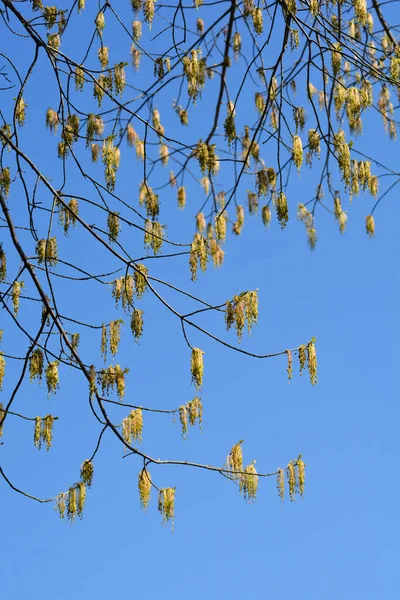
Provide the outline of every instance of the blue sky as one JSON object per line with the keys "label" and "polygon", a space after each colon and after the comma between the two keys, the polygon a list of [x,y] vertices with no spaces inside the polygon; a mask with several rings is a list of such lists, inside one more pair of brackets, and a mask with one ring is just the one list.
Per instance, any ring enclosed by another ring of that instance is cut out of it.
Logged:
{"label": "blue sky", "polygon": [[[165,277],[217,304],[244,290],[259,288],[260,318],[250,340],[245,336],[242,347],[255,352],[275,352],[317,338],[318,385],[313,388],[305,375],[300,379],[295,361],[292,383],[287,385],[285,357],[259,361],[227,350],[196,332],[190,332],[191,343],[205,350],[204,411],[203,432],[193,428],[183,443],[179,425],[164,415],[145,415],[142,450],[154,456],[222,465],[232,445],[242,438],[245,463],[256,459],[259,472],[274,471],[302,453],[307,466],[304,499],[280,504],[274,478],[261,481],[257,502],[246,505],[235,484],[218,475],[184,467],[150,467],[151,475],[160,487],[177,486],[175,531],[162,525],[154,494],[147,514],[140,509],[136,486],[140,462],[132,457],[122,460],[122,448],[109,434],[96,460],[93,488],[88,495],[84,518],[72,526],[60,520],[51,505],[43,506],[27,500],[0,482],[2,594],[8,600],[112,598],[132,594],[143,597],[234,599],[358,600],[395,599],[399,585],[398,500],[400,485],[397,477],[399,408],[395,388],[400,290],[394,261],[399,254],[398,229],[400,214],[396,188],[380,205],[375,214],[376,236],[371,241],[365,233],[364,220],[374,202],[364,195],[345,205],[349,218],[347,231],[342,237],[332,217],[322,213],[317,218],[318,244],[315,252],[309,251],[303,226],[295,220],[296,204],[310,198],[310,177],[294,175],[289,197],[291,216],[287,229],[281,232],[275,217],[268,231],[263,228],[260,217],[247,217],[243,234],[238,238],[228,237],[224,267],[219,271],[212,269],[195,284],[190,283],[186,257],[151,264],[156,276]],[[24,384],[17,408],[29,415],[57,413],[53,447],[48,454],[34,449],[32,424],[9,418],[0,450],[2,467],[16,485],[41,497],[53,496],[78,479],[80,463],[93,451],[99,431],[88,408],[86,383],[66,367],[60,370],[61,390],[49,401],[43,386]],[[179,323],[149,295],[141,307],[145,312],[145,335],[138,346],[125,329],[118,361],[131,369],[127,381],[127,398],[138,404],[167,408],[176,407],[195,396],[190,381],[190,353],[181,336]],[[57,140],[44,131],[44,115],[54,89],[43,99],[40,83],[45,69],[42,62],[26,93],[29,110],[36,115],[21,134],[21,145],[48,168],[57,183],[59,163],[45,151],[50,143],[55,148]],[[77,283],[73,289],[54,281],[64,307],[97,323],[118,317],[110,291],[95,287]],[[200,200],[198,188],[188,183],[188,210],[179,213],[173,191],[166,190],[162,200],[170,238],[185,241]],[[116,266],[84,236],[74,232],[67,240],[60,235],[60,251],[88,266],[94,258],[99,272]],[[140,169],[124,148],[118,192],[136,203]],[[396,145],[388,143],[380,123],[373,121],[365,141],[369,151],[379,148],[379,159],[396,167]],[[233,332],[224,333],[223,316],[215,315],[197,321],[234,343]],[[101,344],[98,331],[81,342],[86,358],[93,344]],[[5,324],[4,351],[17,351],[19,338],[8,335]],[[15,215],[22,217],[23,205],[17,193],[9,198]],[[28,324],[37,314],[22,302],[21,319]],[[211,105],[199,104],[199,129]],[[181,307],[182,299],[163,289],[166,298]],[[5,381],[5,398],[17,371],[10,365],[10,381]],[[88,193],[71,168],[71,190],[79,184]],[[111,415],[121,418],[123,410],[117,407]],[[21,64],[25,55],[14,47]],[[125,242],[133,234],[123,230]]]}

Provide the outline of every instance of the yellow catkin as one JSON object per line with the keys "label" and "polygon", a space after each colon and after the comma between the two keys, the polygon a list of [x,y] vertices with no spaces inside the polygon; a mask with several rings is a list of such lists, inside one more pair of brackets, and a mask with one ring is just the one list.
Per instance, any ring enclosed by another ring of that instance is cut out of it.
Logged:
{"label": "yellow catkin", "polygon": [[226,306],[225,318],[227,327],[228,330],[233,326],[235,327],[239,342],[241,341],[244,327],[247,321],[247,327],[250,336],[252,327],[257,323],[258,315],[258,297],[257,290],[253,291],[244,292],[238,296],[235,296],[231,301],[227,301]]}
{"label": "yellow catkin", "polygon": [[288,205],[286,195],[282,192],[278,194],[275,204],[278,220],[282,229],[286,227],[289,217]]}
{"label": "yellow catkin", "polygon": [[164,524],[174,519],[175,497],[175,488],[164,488],[159,491],[158,504],[158,509],[162,516]]}
{"label": "yellow catkin", "polygon": [[291,502],[295,499],[296,488],[297,484],[295,467],[292,461],[288,464],[287,471],[287,477],[289,489],[289,495]]}
{"label": "yellow catkin", "polygon": [[293,359],[292,354],[290,350],[286,350],[287,358],[287,369],[288,383],[290,383],[291,378],[292,380],[293,364]]}
{"label": "yellow catkin", "polygon": [[42,424],[41,437],[43,441],[46,445],[46,449],[48,452],[51,447],[53,435],[53,431],[54,417],[51,415],[46,415],[42,420]]}
{"label": "yellow catkin", "polygon": [[226,219],[225,215],[220,215],[222,216],[216,216],[215,219],[215,229],[216,237],[217,241],[222,243],[225,242],[226,238],[227,231],[226,224]]}
{"label": "yellow catkin", "polygon": [[123,323],[122,320],[111,321],[109,326],[110,332],[110,340],[109,344],[111,353],[114,357],[117,353],[121,336],[120,330]]}
{"label": "yellow catkin", "polygon": [[269,206],[267,205],[266,205],[262,207],[261,214],[263,223],[265,227],[268,227],[270,225],[271,219],[271,211]]}
{"label": "yellow catkin", "polygon": [[317,381],[317,366],[316,351],[314,341],[314,337],[307,346],[307,356],[308,368],[310,379],[312,385],[316,385]]}
{"label": "yellow catkin", "polygon": [[55,507],[58,512],[61,519],[65,519],[66,509],[66,494],[59,494],[56,499],[56,505]]}
{"label": "yellow catkin", "polygon": [[117,240],[121,228],[120,226],[120,222],[118,214],[113,212],[109,212],[107,220],[107,224],[108,234],[110,242],[113,242]]}
{"label": "yellow catkin", "polygon": [[365,220],[366,230],[367,233],[370,238],[372,238],[374,236],[375,232],[375,223],[374,218],[372,215],[368,215]]}
{"label": "yellow catkin", "polygon": [[257,473],[255,466],[255,460],[251,464],[245,467],[244,474],[242,474],[239,480],[239,486],[240,490],[244,497],[248,502],[255,501],[257,495],[259,479]]}
{"label": "yellow catkin", "polygon": [[107,69],[109,62],[109,51],[108,47],[102,46],[101,46],[98,51],[98,58],[101,66],[103,70]]}
{"label": "yellow catkin", "polygon": [[90,395],[91,395],[96,392],[96,370],[94,365],[91,365],[89,371],[89,387]]}
{"label": "yellow catkin", "polygon": [[196,388],[197,389],[201,389],[203,380],[204,369],[203,358],[204,353],[201,349],[197,348],[193,348],[191,356],[191,371],[192,381]]}
{"label": "yellow catkin", "polygon": [[59,387],[59,378],[58,367],[59,361],[54,361],[49,363],[48,363],[45,374],[46,381],[49,397],[51,393],[55,393]]}
{"label": "yellow catkin", "polygon": [[242,447],[243,439],[236,444],[232,448],[227,458],[226,464],[226,468],[231,472],[230,475],[234,480],[240,478],[240,475],[243,470],[243,460]]}
{"label": "yellow catkin", "polygon": [[138,262],[135,266],[134,276],[133,274],[134,281],[135,293],[138,299],[142,298],[142,297],[147,289],[147,280],[148,270],[146,266]]}
{"label": "yellow catkin", "polygon": [[59,123],[59,121],[58,116],[56,111],[50,108],[49,108],[46,113],[46,127],[48,127],[52,133],[56,133]]}
{"label": "yellow catkin", "polygon": [[298,136],[294,136],[293,139],[293,143],[292,154],[294,163],[297,168],[298,172],[300,172],[300,169],[303,162],[303,148],[301,138]]}
{"label": "yellow catkin", "polygon": [[181,425],[182,431],[182,435],[183,439],[187,439],[188,427],[188,413],[187,408],[185,405],[181,405],[179,409],[179,418]]}
{"label": "yellow catkin", "polygon": [[104,361],[106,361],[108,345],[108,333],[107,328],[105,324],[102,325],[101,342],[101,348],[100,350],[102,355],[104,359]]}
{"label": "yellow catkin", "polygon": [[160,151],[159,149],[161,161],[164,167],[165,166],[168,164],[169,157],[169,153],[168,146],[164,144],[161,144],[160,147]]}
{"label": "yellow catkin", "polygon": [[29,362],[30,381],[32,382],[36,377],[40,381],[42,378],[44,362],[44,356],[42,351],[40,348],[36,348],[32,353],[30,357]]}
{"label": "yellow catkin", "polygon": [[138,479],[138,483],[139,495],[141,507],[145,510],[147,509],[150,501],[151,489],[151,476],[149,472],[144,468],[139,474]]}
{"label": "yellow catkin", "polygon": [[279,497],[282,503],[284,501],[285,489],[285,479],[284,470],[280,468],[279,468],[277,472],[277,488]]}
{"label": "yellow catkin", "polygon": [[20,282],[16,281],[13,283],[12,290],[12,302],[15,316],[17,316],[19,311],[19,307],[21,291],[25,286],[24,282],[22,281]]}
{"label": "yellow catkin", "polygon": [[142,22],[137,20],[134,20],[132,24],[133,38],[135,42],[137,42],[141,39],[142,35]]}
{"label": "yellow catkin", "polygon": [[179,209],[183,210],[185,208],[186,202],[186,191],[185,187],[182,186],[178,188],[177,196],[178,204]]}
{"label": "yellow catkin", "polygon": [[76,489],[74,486],[69,488],[68,493],[66,510],[67,508],[67,516],[68,520],[72,523],[76,518],[78,509],[77,502],[77,496]]}
{"label": "yellow catkin", "polygon": [[15,117],[17,122],[19,126],[23,126],[25,124],[25,120],[26,116],[25,111],[27,106],[23,98],[19,97],[16,103],[15,110]]}
{"label": "yellow catkin", "polygon": [[93,468],[93,464],[90,460],[86,459],[82,464],[80,470],[80,475],[82,480],[86,485],[86,486],[90,488],[92,484],[93,478],[94,469]]}
{"label": "yellow catkin", "polygon": [[131,330],[133,335],[136,342],[138,342],[143,332],[143,317],[144,311],[137,309],[132,310],[131,323]]}
{"label": "yellow catkin", "polygon": [[187,404],[187,407],[189,415],[189,423],[193,426],[197,421],[201,430],[201,427],[203,410],[202,405],[201,399],[199,397],[195,397],[194,399]]}
{"label": "yellow catkin", "polygon": [[130,417],[132,422],[132,435],[135,442],[142,442],[143,422],[143,414],[141,408],[138,408],[131,411]]}
{"label": "yellow catkin", "polygon": [[206,222],[205,217],[203,212],[201,212],[196,215],[196,226],[198,233],[203,234],[206,228]]}
{"label": "yellow catkin", "polygon": [[1,191],[6,198],[7,198],[9,194],[11,183],[11,178],[10,171],[9,167],[4,167],[6,168],[0,169],[0,193]]}
{"label": "yellow catkin", "polygon": [[42,435],[41,437],[42,425],[42,420],[40,416],[36,416],[38,417],[35,417],[34,436],[34,444],[38,450],[39,449],[41,448]]}
{"label": "yellow catkin", "polygon": [[307,360],[306,350],[306,346],[304,345],[300,345],[298,349],[298,353],[300,369],[300,375],[302,375],[302,372],[305,368]]}
{"label": "yellow catkin", "polygon": [[300,496],[303,496],[304,492],[305,482],[305,464],[302,459],[302,458],[301,454],[296,461],[297,475],[297,485]]}
{"label": "yellow catkin", "polygon": [[81,481],[76,484],[77,500],[77,515],[81,518],[82,518],[86,497],[86,487],[84,482],[82,481]]}

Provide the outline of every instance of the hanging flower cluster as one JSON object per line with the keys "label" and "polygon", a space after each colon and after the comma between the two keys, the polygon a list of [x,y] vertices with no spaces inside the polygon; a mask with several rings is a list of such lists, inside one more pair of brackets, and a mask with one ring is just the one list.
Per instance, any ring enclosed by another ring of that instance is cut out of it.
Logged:
{"label": "hanging flower cluster", "polygon": [[44,354],[40,348],[33,349],[33,351],[29,359],[29,365],[30,379],[31,383],[34,379],[39,379],[40,382],[43,374],[44,364]]}
{"label": "hanging flower cluster", "polygon": [[195,397],[192,401],[189,402],[185,405],[180,406],[179,411],[179,417],[182,429],[182,434],[183,440],[187,438],[189,423],[192,427],[197,421],[201,429],[203,409],[201,400],[199,397]]}
{"label": "hanging flower cluster", "polygon": [[127,445],[132,445],[132,438],[135,442],[142,443],[143,419],[142,408],[138,408],[132,410],[128,416],[122,420],[122,434],[125,441]]}
{"label": "hanging flower cluster", "polygon": [[[209,250],[207,241],[200,233],[196,233],[193,240],[191,246],[189,264],[190,269],[191,273],[191,278],[193,282],[197,279],[197,275],[198,265],[204,273],[207,267],[208,255]],[[202,227],[202,223],[200,223],[200,227]]]}
{"label": "hanging flower cluster", "polygon": [[68,204],[64,204],[60,199],[56,198],[56,205],[58,209],[58,218],[59,224],[63,227],[65,235],[69,234],[69,230],[70,226],[75,227],[77,221],[77,217],[79,212],[79,206],[78,201],[74,198],[71,199]]}
{"label": "hanging flower cluster", "polygon": [[258,315],[258,295],[257,290],[244,292],[237,296],[234,296],[232,300],[226,302],[226,309],[225,318],[228,331],[233,325],[235,328],[239,342],[242,340],[243,330],[247,321],[247,327],[250,336],[252,327],[257,323]]}
{"label": "hanging flower cluster", "polygon": [[164,233],[165,227],[161,225],[158,221],[152,221],[147,219],[145,223],[144,244],[146,248],[151,248],[156,256],[160,251],[163,243],[164,237]]}
{"label": "hanging flower cluster", "polygon": [[53,430],[53,426],[55,418],[51,415],[47,415],[42,418],[39,416],[35,418],[34,437],[34,443],[37,448],[40,449],[42,445],[42,441],[46,445],[46,449],[48,452],[52,444]]}
{"label": "hanging flower cluster", "polygon": [[86,486],[90,488],[92,484],[94,471],[93,464],[91,460],[87,459],[82,463],[80,471],[81,479]]}
{"label": "hanging flower cluster", "polygon": [[58,495],[56,501],[56,509],[63,520],[66,516],[70,524],[74,522],[77,516],[82,518],[83,514],[83,511],[86,499],[86,486],[84,481],[80,481],[69,488],[68,492],[64,493]]}
{"label": "hanging flower cluster", "polygon": [[55,266],[58,261],[58,254],[57,241],[56,237],[52,237],[47,239],[41,239],[37,242],[36,247],[36,252],[38,260],[38,264],[46,263],[50,266]]}
{"label": "hanging flower cluster", "polygon": [[102,393],[108,395],[116,389],[119,400],[123,400],[122,399],[125,393],[125,376],[130,370],[126,368],[123,370],[119,364],[115,365],[116,366],[111,365],[106,369],[103,370],[98,373],[98,381],[102,389]]}
{"label": "hanging flower cluster", "polygon": [[59,387],[59,374],[58,369],[59,361],[56,360],[52,362],[49,362],[46,368],[45,375],[46,382],[48,391],[48,395],[55,393]]}
{"label": "hanging flower cluster", "polygon": [[162,516],[164,524],[174,519],[175,498],[175,494],[176,488],[172,488],[164,488],[159,490],[158,503],[158,509]]}
{"label": "hanging flower cluster", "polygon": [[316,355],[315,340],[314,336],[307,345],[303,345],[299,346],[298,351],[300,370],[300,375],[302,375],[302,372],[307,366],[311,383],[316,386],[317,380],[317,364]]}
{"label": "hanging flower cluster", "polygon": [[139,473],[138,480],[138,485],[140,501],[141,507],[145,510],[147,509],[150,501],[151,487],[152,486],[150,473],[145,468]]}
{"label": "hanging flower cluster", "polygon": [[201,349],[197,348],[193,348],[191,356],[191,369],[192,381],[195,386],[197,390],[201,389],[203,380],[204,369],[203,358],[204,353]]}

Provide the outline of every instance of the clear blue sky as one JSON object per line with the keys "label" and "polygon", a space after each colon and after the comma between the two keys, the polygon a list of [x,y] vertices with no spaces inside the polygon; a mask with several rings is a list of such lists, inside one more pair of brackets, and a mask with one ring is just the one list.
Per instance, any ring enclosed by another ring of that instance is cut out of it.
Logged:
{"label": "clear blue sky", "polygon": [[[179,425],[163,415],[145,415],[143,450],[156,457],[186,459],[221,466],[231,446],[241,438],[246,463],[256,458],[259,471],[274,471],[302,453],[307,466],[304,499],[280,504],[274,479],[261,481],[257,502],[247,505],[235,485],[218,475],[183,467],[151,467],[151,474],[159,486],[177,486],[175,532],[162,526],[155,495],[146,514],[140,509],[136,482],[141,463],[133,457],[121,460],[121,447],[109,434],[96,460],[93,488],[88,495],[84,518],[71,526],[61,521],[50,505],[41,506],[22,497],[0,482],[1,535],[0,540],[1,588],[4,600],[104,599],[121,597],[214,599],[355,600],[393,600],[398,597],[400,552],[398,508],[399,406],[395,387],[400,291],[397,266],[400,213],[397,188],[380,205],[375,214],[376,236],[371,241],[365,233],[364,219],[374,202],[369,197],[360,195],[349,209],[348,229],[342,237],[334,220],[321,212],[317,219],[318,241],[316,252],[309,251],[303,226],[295,220],[296,205],[310,196],[307,175],[298,182],[295,175],[290,193],[291,220],[283,233],[275,219],[267,232],[259,217],[247,217],[242,237],[228,239],[224,267],[218,271],[212,269],[194,286],[189,283],[187,258],[176,258],[176,266],[154,264],[154,273],[218,303],[243,290],[259,288],[260,318],[250,341],[246,336],[242,347],[255,352],[275,352],[317,338],[319,384],[313,389],[305,375],[300,379],[295,361],[293,381],[287,385],[285,357],[259,361],[228,351],[200,335],[191,333],[191,342],[205,350],[204,423],[202,434],[194,427],[183,443]],[[31,493],[47,498],[65,489],[79,477],[79,465],[92,451],[99,432],[87,405],[87,383],[65,367],[60,370],[61,390],[48,402],[44,387],[24,385],[17,407],[28,415],[57,413],[53,447],[48,454],[34,449],[32,424],[9,418],[0,452],[1,464],[14,483]],[[190,354],[181,337],[179,323],[153,299],[147,297],[142,307],[145,311],[145,334],[139,346],[134,344],[127,328],[121,344],[120,364],[132,368],[127,381],[127,398],[138,404],[170,409],[188,401],[194,396],[190,380]],[[40,79],[34,77],[26,95],[29,112],[38,116],[21,137],[21,145],[43,162],[47,143],[57,144],[43,128],[48,99],[43,100]],[[86,286],[78,283],[72,294],[58,283],[58,291],[66,294],[65,305],[94,322],[117,318],[110,292],[101,290],[104,305],[97,301],[98,286],[84,297]],[[177,212],[174,192],[167,190],[162,199],[170,238],[184,240],[200,201],[198,189],[189,185],[187,212]],[[398,144],[389,144],[378,122],[367,137],[368,147],[398,170]],[[137,205],[137,177],[132,184],[130,168],[135,162],[124,147],[118,191]],[[60,242],[61,250],[90,264],[93,246],[80,235]],[[233,343],[233,333],[225,334],[222,316],[199,320]],[[5,332],[3,348],[11,353],[18,345]],[[99,272],[111,265],[100,254],[95,256]],[[29,306],[21,304],[21,319],[30,322]],[[17,195],[9,201],[18,216],[17,202],[24,202]],[[47,157],[49,170],[59,168],[57,160]],[[181,299],[165,292],[166,298],[181,306]],[[12,384],[5,382],[4,398]],[[112,415],[125,416],[118,407]],[[83,340],[83,352],[91,346]],[[10,365],[10,377],[17,374]]]}

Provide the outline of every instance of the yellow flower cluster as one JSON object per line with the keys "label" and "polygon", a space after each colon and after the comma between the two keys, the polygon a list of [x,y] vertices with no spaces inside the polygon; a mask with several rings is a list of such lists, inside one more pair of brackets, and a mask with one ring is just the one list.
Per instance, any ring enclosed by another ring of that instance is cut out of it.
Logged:
{"label": "yellow flower cluster", "polygon": [[0,169],[0,190],[3,194],[5,198],[7,198],[9,194],[11,182],[10,170],[8,167],[4,167],[6,168]]}
{"label": "yellow flower cluster", "polygon": [[373,237],[375,232],[375,223],[374,218],[372,215],[368,215],[366,218],[366,231],[369,236],[369,237]]}
{"label": "yellow flower cluster", "polygon": [[56,133],[59,124],[59,120],[58,115],[56,111],[50,108],[49,108],[46,113],[46,127],[49,128],[52,133]]}
{"label": "yellow flower cluster", "polygon": [[[189,265],[191,273],[191,278],[193,282],[197,279],[197,271],[199,265],[201,269],[204,273],[207,267],[208,253],[208,246],[207,241],[200,233],[196,233],[192,243],[190,252]],[[203,217],[204,220],[204,213],[200,213]],[[204,225],[205,227],[205,220]]]}
{"label": "yellow flower cluster", "polygon": [[121,228],[119,214],[114,212],[109,212],[107,219],[107,226],[109,241],[113,242],[117,241]]}
{"label": "yellow flower cluster", "polygon": [[46,444],[46,449],[48,452],[52,444],[53,430],[54,417],[51,415],[47,415],[42,418],[38,416],[35,418],[34,437],[34,443],[37,448],[40,449],[42,445],[42,442]]}
{"label": "yellow flower cluster", "polygon": [[340,197],[337,194],[334,198],[334,213],[339,225],[340,232],[343,234],[345,230],[347,221],[347,213],[342,209]]}
{"label": "yellow flower cluster", "polygon": [[151,248],[156,256],[160,251],[163,243],[164,235],[164,227],[157,221],[152,221],[147,219],[145,223],[144,244],[146,248]]}
{"label": "yellow flower cluster", "polygon": [[49,397],[51,393],[55,393],[59,387],[59,374],[58,369],[59,361],[56,360],[52,362],[49,362],[46,368],[45,376]]}
{"label": "yellow flower cluster", "polygon": [[240,235],[241,232],[244,224],[245,216],[244,209],[242,205],[237,205],[236,208],[236,220],[234,224],[233,225],[233,231],[236,235]]}
{"label": "yellow flower cluster", "polygon": [[215,153],[215,144],[208,145],[200,140],[195,151],[195,155],[199,162],[200,169],[203,174],[207,171],[210,171],[211,174],[216,175],[219,169],[219,161],[217,156]]}
{"label": "yellow flower cluster", "polygon": [[22,281],[20,282],[16,281],[13,283],[12,290],[12,302],[15,316],[17,316],[19,311],[19,306],[21,291],[25,286],[24,282]]}
{"label": "yellow flower cluster", "polygon": [[87,459],[82,463],[80,471],[81,479],[87,487],[91,487],[93,479],[93,475],[94,471],[93,464],[90,460]]}
{"label": "yellow flower cluster", "polygon": [[182,437],[186,439],[188,431],[188,425],[194,426],[197,421],[201,429],[203,409],[201,400],[199,397],[195,397],[192,401],[189,401],[186,405],[182,405],[179,409],[179,417],[182,428]]}
{"label": "yellow flower cluster", "polygon": [[176,488],[172,488],[164,488],[159,490],[158,503],[158,509],[162,516],[164,524],[169,521],[173,521],[174,516],[175,498],[175,494]]}
{"label": "yellow flower cluster", "polygon": [[258,315],[258,297],[257,290],[254,291],[248,291],[236,296],[234,296],[232,300],[226,302],[226,309],[225,318],[228,331],[233,325],[235,328],[239,342],[242,340],[243,330],[247,322],[248,333],[251,334],[251,328],[257,323]]}
{"label": "yellow flower cluster", "polygon": [[286,195],[281,191],[276,198],[275,203],[278,220],[282,230],[286,227],[289,217],[289,213],[287,200]]}
{"label": "yellow flower cluster", "polygon": [[150,501],[151,487],[152,486],[150,473],[145,468],[139,473],[138,480],[138,487],[139,491],[140,503],[143,509],[146,510],[148,506]]}
{"label": "yellow flower cluster", "polygon": [[104,131],[104,123],[101,117],[90,113],[87,118],[86,139],[87,146],[94,140],[95,136],[101,136]]}
{"label": "yellow flower cluster", "polygon": [[136,342],[138,342],[143,332],[143,311],[138,309],[134,309],[132,312],[131,321],[131,330],[133,335]]}
{"label": "yellow flower cluster", "polygon": [[119,167],[120,163],[120,152],[119,148],[114,145],[114,136],[112,135],[104,139],[103,143],[102,152],[102,158],[105,170],[104,172],[107,188],[111,192],[114,190],[116,182],[116,172]]}
{"label": "yellow flower cluster", "polygon": [[42,351],[40,348],[36,348],[32,353],[29,359],[29,363],[30,381],[32,381],[37,378],[41,380],[43,372],[44,360],[44,356]]}
{"label": "yellow flower cluster", "polygon": [[201,349],[197,348],[193,348],[191,356],[191,371],[192,381],[196,388],[197,389],[201,389],[203,380],[204,369],[203,358],[204,353]]}
{"label": "yellow flower cluster", "polygon": [[110,365],[107,369],[102,370],[98,375],[98,380],[100,385],[102,389],[102,393],[108,395],[116,388],[117,394],[121,401],[125,393],[125,375],[130,371],[127,368],[123,369],[118,364],[114,366]]}
{"label": "yellow flower cluster", "polygon": [[48,239],[41,239],[37,242],[36,247],[36,252],[39,264],[46,263],[51,266],[55,266],[58,261],[58,253],[57,242],[56,237],[52,237]]}
{"label": "yellow flower cluster", "polygon": [[122,420],[122,434],[125,441],[127,445],[131,445],[132,439],[136,442],[141,443],[142,441],[143,423],[143,416],[141,408],[137,408],[132,410],[128,416]]}
{"label": "yellow flower cluster", "polygon": [[255,466],[255,459],[251,464],[245,467],[244,472],[241,476],[239,480],[239,488],[244,497],[248,502],[256,500],[257,493],[259,480]]}
{"label": "yellow flower cluster", "polygon": [[201,57],[201,49],[193,49],[190,56],[184,56],[183,61],[183,65],[184,75],[186,76],[188,87],[188,95],[195,102],[205,84],[206,64],[206,59]]}

